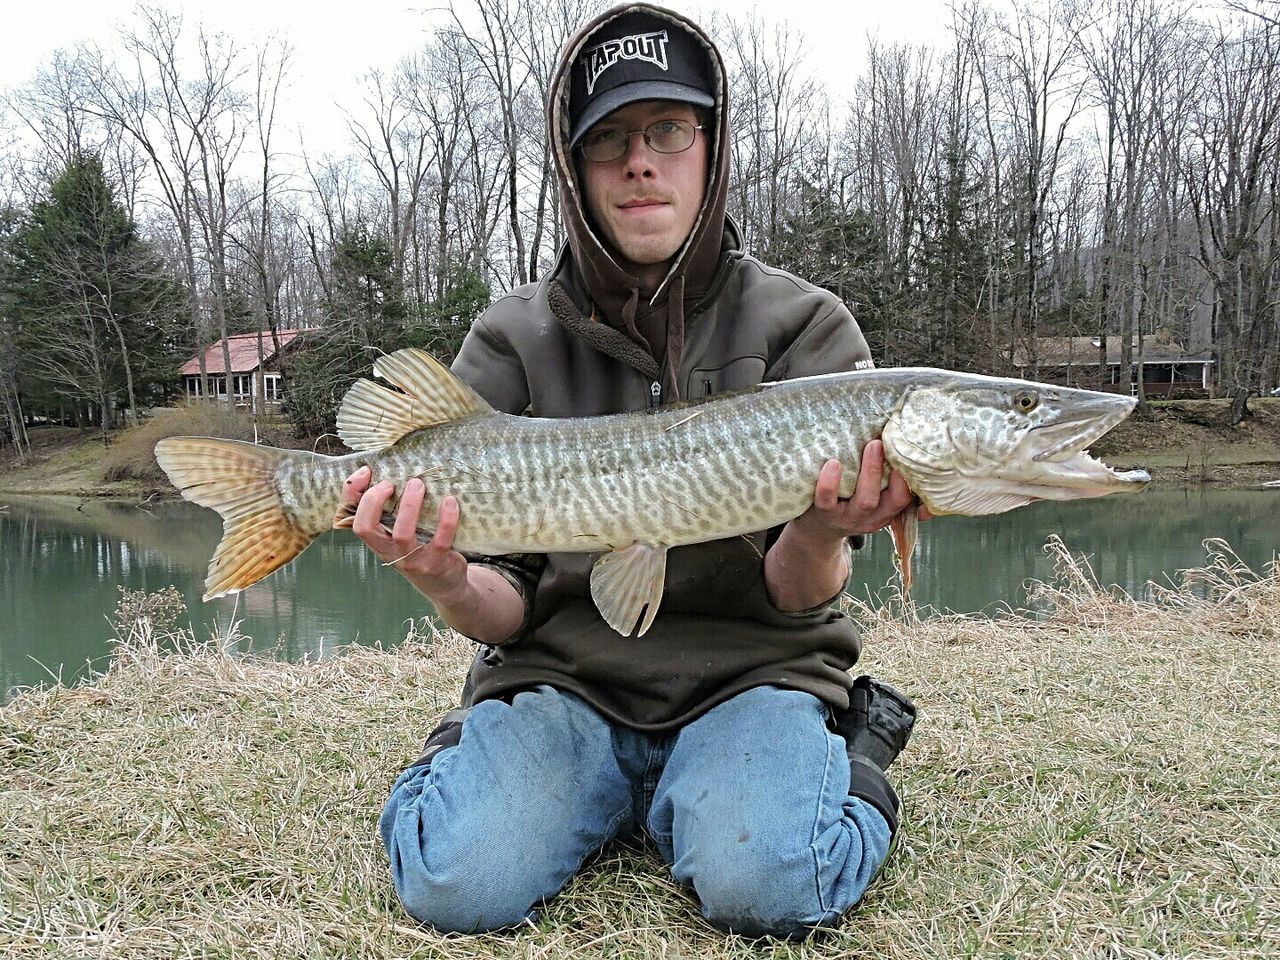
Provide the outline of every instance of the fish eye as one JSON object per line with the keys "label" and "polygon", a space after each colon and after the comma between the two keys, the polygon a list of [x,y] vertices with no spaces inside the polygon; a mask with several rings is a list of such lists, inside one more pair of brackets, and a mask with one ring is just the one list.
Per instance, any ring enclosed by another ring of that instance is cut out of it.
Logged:
{"label": "fish eye", "polygon": [[1039,404],[1039,397],[1034,391],[1024,390],[1015,394],[1014,400],[1014,404],[1017,410],[1023,413],[1029,413],[1035,409]]}

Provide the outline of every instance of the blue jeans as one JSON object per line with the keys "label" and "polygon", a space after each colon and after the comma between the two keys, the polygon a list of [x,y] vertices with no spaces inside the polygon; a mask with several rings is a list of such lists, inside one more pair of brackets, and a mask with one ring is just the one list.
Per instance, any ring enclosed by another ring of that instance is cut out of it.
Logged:
{"label": "blue jeans", "polygon": [[810,928],[832,924],[860,898],[887,856],[891,831],[878,810],[849,794],[850,774],[843,739],[826,729],[826,707],[810,694],[771,687],[754,688],[725,701],[672,735],[653,736],[611,723],[578,697],[544,685],[506,701],[482,701],[467,713],[459,744],[439,752],[427,767],[412,767],[396,781],[379,823],[397,893],[410,915],[442,931],[480,932],[518,924],[561,889],[587,858],[617,836],[648,832],[678,881],[693,888],[709,922],[748,935],[803,936]]}

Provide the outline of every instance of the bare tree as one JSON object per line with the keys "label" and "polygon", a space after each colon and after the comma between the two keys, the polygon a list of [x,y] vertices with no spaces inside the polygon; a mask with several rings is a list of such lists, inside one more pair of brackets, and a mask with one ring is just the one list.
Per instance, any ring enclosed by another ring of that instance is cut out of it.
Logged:
{"label": "bare tree", "polygon": [[1193,145],[1184,160],[1189,202],[1198,228],[1199,261],[1212,280],[1215,294],[1215,340],[1219,348],[1220,378],[1232,395],[1232,424],[1247,416],[1249,394],[1261,385],[1264,361],[1275,338],[1278,248],[1272,241],[1277,210],[1277,169],[1280,159],[1280,27],[1254,21],[1229,33],[1206,36],[1204,83],[1192,126]]}
{"label": "bare tree", "polygon": [[[87,81],[93,92],[88,108],[106,122],[118,125],[132,137],[147,158],[163,201],[177,228],[190,296],[190,317],[204,395],[209,396],[204,347],[220,337],[227,380],[227,405],[233,404],[228,343],[227,254],[230,228],[239,211],[233,208],[230,190],[232,169],[247,134],[247,99],[239,88],[247,69],[241,50],[227,38],[196,30],[194,71],[184,72],[184,41],[181,18],[154,9],[139,8],[140,28],[120,35],[126,64],[117,67],[102,51],[93,51],[86,64]],[[207,290],[212,318],[202,312],[200,290]]]}
{"label": "bare tree", "polygon": [[731,156],[733,208],[737,214],[749,244],[767,254],[776,245],[785,213],[797,202],[806,164],[817,151],[811,135],[817,119],[818,87],[808,71],[801,38],[786,25],[768,23],[756,16],[727,22],[724,45],[733,106]]}
{"label": "bare tree", "polygon": [[1063,149],[1069,127],[1077,114],[1084,88],[1079,81],[1075,36],[1079,29],[1072,11],[1052,1],[1043,12],[1018,4],[1011,18],[999,20],[1003,42],[1001,95],[1009,122],[1008,131],[1021,186],[1014,226],[1018,240],[1015,251],[1021,262],[1022,288],[1014,314],[1014,336],[1023,343],[1030,358],[1033,376],[1039,376],[1038,341],[1047,211],[1064,156]]}
{"label": "bare tree", "polygon": [[252,410],[255,418],[264,411],[266,396],[264,376],[266,353],[263,333],[270,337],[272,354],[281,358],[280,370],[282,385],[287,387],[287,363],[283,362],[279,332],[279,295],[284,279],[283,270],[273,240],[273,217],[275,205],[275,189],[280,176],[273,173],[272,166],[276,158],[271,146],[280,92],[292,52],[286,43],[278,42],[261,47],[256,53],[254,111],[258,148],[261,158],[261,176],[256,204],[244,203],[247,221],[244,239],[237,242],[251,263],[261,322],[256,325],[258,361],[255,373]]}
{"label": "bare tree", "polygon": [[450,9],[457,33],[471,49],[475,62],[494,94],[501,118],[502,141],[506,164],[504,192],[508,227],[512,241],[516,283],[529,283],[528,260],[519,199],[521,174],[520,163],[522,148],[519,103],[531,77],[531,69],[523,52],[529,45],[524,19],[519,15],[519,5],[512,0],[474,0],[480,23],[479,28],[468,28],[454,5]]}
{"label": "bare tree", "polygon": [[358,145],[361,159],[366,163],[385,193],[387,203],[386,230],[393,251],[395,277],[401,288],[396,292],[403,297],[407,252],[415,235],[422,192],[429,169],[436,159],[433,153],[434,143],[412,108],[412,75],[402,67],[390,79],[378,71],[371,72],[365,79],[368,88],[364,101],[365,107],[374,115],[371,126],[353,119],[348,123]]}

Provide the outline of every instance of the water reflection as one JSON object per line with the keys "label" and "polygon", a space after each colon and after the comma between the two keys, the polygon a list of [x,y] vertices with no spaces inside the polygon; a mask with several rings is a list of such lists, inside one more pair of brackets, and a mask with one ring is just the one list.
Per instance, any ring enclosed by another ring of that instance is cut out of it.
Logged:
{"label": "water reflection", "polygon": [[[923,524],[916,561],[916,602],[941,610],[992,612],[1002,606],[1024,606],[1027,580],[1050,580],[1054,564],[1043,548],[1051,535],[1059,535],[1073,554],[1085,554],[1100,584],[1118,585],[1134,596],[1146,597],[1149,581],[1169,585],[1181,569],[1203,566],[1207,557],[1201,542],[1208,538],[1222,538],[1259,573],[1280,548],[1280,495],[1272,491],[1194,489],[1152,490],[1140,496],[1120,496],[1075,503],[1044,502],[990,517],[948,517]],[[852,587],[862,595],[869,587],[872,595],[892,578],[891,546],[886,536],[874,537],[865,561],[860,557]]]}
{"label": "water reflection", "polygon": [[[83,674],[86,660],[105,664],[111,631],[107,620],[118,602],[118,585],[151,591],[173,583],[185,598],[200,637],[238,617],[259,649],[279,646],[285,658],[317,657],[335,646],[352,642],[393,644],[404,637],[406,619],[425,615],[428,606],[400,577],[387,570],[349,534],[328,533],[293,563],[239,596],[203,604],[200,599],[206,566],[220,536],[220,522],[214,513],[180,502],[147,507],[60,499],[12,498],[0,504],[0,688],[46,681],[52,672],[70,678]],[[1153,490],[1137,497],[1116,497],[1074,504],[1043,503],[994,517],[940,519],[923,525],[916,565],[916,602],[936,609],[970,612],[1025,604],[1025,581],[1052,577],[1052,562],[1042,548],[1051,534],[1059,534],[1074,553],[1087,553],[1099,580],[1141,595],[1146,580],[1166,582],[1177,570],[1204,564],[1203,539],[1225,538],[1246,562],[1259,570],[1274,557],[1280,538],[1280,491],[1192,490]],[[860,595],[884,595],[893,575],[888,536],[879,535],[857,556],[851,590]]]}
{"label": "water reflection", "polygon": [[69,678],[84,675],[87,661],[105,664],[112,632],[108,620],[119,600],[119,587],[152,591],[173,584],[183,595],[198,637],[205,638],[237,618],[258,649],[279,647],[284,658],[319,657],[336,645],[354,642],[393,644],[405,637],[405,620],[428,613],[424,600],[398,576],[379,570],[377,561],[349,535],[325,534],[298,560],[241,595],[204,603],[200,600],[207,563],[221,535],[221,523],[214,513],[182,502],[140,509],[133,505],[46,498],[9,498],[0,510],[0,692],[13,685],[47,681],[52,674]]}

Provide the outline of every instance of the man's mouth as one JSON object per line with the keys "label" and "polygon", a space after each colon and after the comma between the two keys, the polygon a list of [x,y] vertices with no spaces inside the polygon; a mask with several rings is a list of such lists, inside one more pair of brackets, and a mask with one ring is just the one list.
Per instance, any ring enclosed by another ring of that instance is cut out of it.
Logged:
{"label": "man's mouth", "polygon": [[659,206],[664,204],[664,202],[653,198],[641,198],[627,201],[619,205],[619,209],[633,209],[647,207]]}

